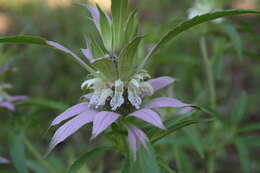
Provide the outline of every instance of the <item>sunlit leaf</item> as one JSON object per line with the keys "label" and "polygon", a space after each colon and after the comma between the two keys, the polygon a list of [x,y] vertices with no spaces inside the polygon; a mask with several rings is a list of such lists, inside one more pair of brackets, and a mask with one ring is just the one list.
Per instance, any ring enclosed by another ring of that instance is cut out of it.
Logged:
{"label": "sunlit leaf", "polygon": [[227,16],[229,16],[241,14],[260,14],[260,11],[250,10],[234,9],[236,10],[226,10],[208,13],[200,16],[197,16],[191,19],[187,20],[175,27],[171,30],[164,36],[160,39],[160,41],[156,43],[156,44],[149,52],[137,69],[137,72],[141,70],[144,66],[147,60],[157,52],[157,50],[158,50],[175,37],[185,31],[199,24],[213,20],[219,18]]}

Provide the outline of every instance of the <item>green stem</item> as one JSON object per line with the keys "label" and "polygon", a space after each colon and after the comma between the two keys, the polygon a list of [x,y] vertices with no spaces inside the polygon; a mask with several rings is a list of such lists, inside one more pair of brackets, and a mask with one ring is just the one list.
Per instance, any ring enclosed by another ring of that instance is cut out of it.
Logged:
{"label": "green stem", "polygon": [[206,40],[203,36],[200,40],[200,46],[204,63],[205,65],[207,77],[208,84],[210,97],[210,104],[212,109],[215,109],[216,107],[216,98],[215,87],[215,83],[213,74],[213,70],[212,65],[208,56],[208,54],[206,46]]}
{"label": "green stem", "polygon": [[51,173],[55,173],[58,172],[54,169],[53,168],[42,156],[29,141],[27,141],[25,142],[27,147],[29,151],[40,163],[43,167],[45,167],[46,170],[49,170],[47,171]]}
{"label": "green stem", "polygon": [[[207,76],[207,81],[209,89],[210,101],[210,105],[211,109],[216,109],[216,99],[215,86],[215,82],[213,72],[212,64],[209,58],[207,50],[206,41],[205,37],[202,37],[200,40],[200,47],[202,55],[203,60],[205,65],[205,68]],[[209,151],[209,153],[207,159],[207,173],[214,173],[215,169],[215,158],[216,156],[214,151]],[[215,132],[216,128],[216,122],[212,124],[212,131]]]}

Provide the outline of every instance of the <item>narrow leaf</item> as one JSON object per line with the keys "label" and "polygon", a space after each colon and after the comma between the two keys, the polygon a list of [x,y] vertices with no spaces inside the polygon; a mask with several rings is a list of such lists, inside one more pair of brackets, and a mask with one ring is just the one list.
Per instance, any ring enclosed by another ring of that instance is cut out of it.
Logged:
{"label": "narrow leaf", "polygon": [[41,37],[33,36],[11,36],[7,37],[0,37],[0,43],[20,43],[35,44],[48,46],[46,42],[46,39]]}
{"label": "narrow leaf", "polygon": [[119,50],[122,45],[124,37],[124,28],[126,24],[127,19],[128,7],[128,1],[126,0],[112,0],[111,10],[112,14],[112,28],[113,42],[112,40],[113,47],[113,51],[115,52]]}
{"label": "narrow leaf", "polygon": [[25,153],[24,136],[22,133],[10,133],[9,139],[10,141],[10,153],[12,160],[14,164],[14,165],[19,173],[29,173],[26,162]]}
{"label": "narrow leaf", "polygon": [[44,108],[53,109],[59,111],[64,111],[67,107],[68,109],[68,106],[59,102],[54,101],[52,100],[40,98],[30,98],[28,99],[21,103],[21,104],[28,105],[33,105]]}
{"label": "narrow leaf", "polygon": [[246,99],[248,98],[246,98],[247,96],[245,92],[242,92],[238,100],[238,101],[233,109],[231,117],[231,122],[238,124],[242,119],[244,115],[245,117],[246,106],[246,102],[247,104]]}
{"label": "narrow leaf", "polygon": [[154,151],[154,150],[151,144],[147,143],[146,147],[142,147],[138,150],[137,155],[137,160],[132,160],[131,169],[130,173],[160,173],[160,169],[158,164],[156,158]]}
{"label": "narrow leaf", "polygon": [[102,74],[101,74],[104,78],[105,79],[110,81],[114,81],[113,82],[117,79],[118,76],[114,62],[111,59],[105,58],[94,62],[92,65],[99,70]]}
{"label": "narrow leaf", "polygon": [[235,145],[236,143],[236,146],[239,156],[242,168],[244,173],[249,173],[250,171],[250,165],[249,154],[249,150],[245,144],[242,139],[237,139]]}
{"label": "narrow leaf", "polygon": [[95,155],[101,152],[103,152],[111,148],[109,147],[99,147],[87,152],[84,154],[77,160],[72,164],[67,173],[77,173],[84,164],[88,161]]}
{"label": "narrow leaf", "polygon": [[253,131],[260,130],[260,123],[252,123],[247,125],[246,125],[239,128],[238,131],[241,132],[249,132]]}
{"label": "narrow leaf", "polygon": [[204,159],[204,152],[203,145],[201,141],[201,136],[199,136],[199,134],[196,128],[192,127],[188,127],[184,129],[184,130],[189,138],[190,141],[193,146],[198,153],[200,157]]}
{"label": "narrow leaf", "polygon": [[112,40],[112,31],[110,23],[112,21],[108,21],[111,20],[108,15],[107,15],[103,12],[99,6],[98,5],[98,9],[100,14],[100,29],[103,41],[105,46],[107,50],[111,50]]}
{"label": "narrow leaf", "polygon": [[191,19],[187,20],[175,27],[171,30],[164,36],[161,39],[151,50],[144,59],[142,63],[138,66],[137,71],[138,72],[143,68],[148,59],[156,53],[158,49],[159,49],[164,46],[167,43],[178,35],[187,30],[199,24],[213,20],[219,18],[223,17],[228,16],[243,14],[260,14],[260,11],[250,10],[234,9],[236,10],[226,10],[208,13],[200,16],[197,16]]}
{"label": "narrow leaf", "polygon": [[143,37],[144,36],[139,36],[141,37],[137,37],[126,46],[122,51],[119,56],[119,63],[118,67],[119,71],[119,75],[121,80],[127,80],[132,73],[131,70],[127,70],[130,69],[132,69],[135,65],[136,67],[137,61],[137,52],[138,46],[140,43]]}
{"label": "narrow leaf", "polygon": [[138,24],[136,18],[137,14],[137,10],[136,9],[132,11],[129,16],[127,20],[127,24],[125,30],[125,42],[128,42],[132,40],[137,32],[138,28]]}
{"label": "narrow leaf", "polygon": [[214,119],[195,119],[191,120],[184,120],[177,123],[169,127],[167,127],[167,130],[163,131],[161,131],[161,132],[154,135],[151,139],[151,143],[154,143],[166,136],[169,135],[174,132],[180,129],[193,124],[202,123],[207,123],[213,120]]}
{"label": "narrow leaf", "polygon": [[234,29],[236,28],[230,25],[224,25],[223,27],[224,29],[227,33],[231,39],[236,51],[238,56],[240,60],[241,62],[243,58],[242,53],[242,43],[239,35],[236,29]]}

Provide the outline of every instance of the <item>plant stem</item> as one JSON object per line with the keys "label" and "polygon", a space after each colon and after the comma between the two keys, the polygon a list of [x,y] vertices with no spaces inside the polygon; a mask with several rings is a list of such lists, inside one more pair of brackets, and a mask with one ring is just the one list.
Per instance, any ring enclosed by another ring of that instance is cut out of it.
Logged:
{"label": "plant stem", "polygon": [[[216,99],[215,86],[215,82],[213,72],[212,64],[209,58],[206,45],[206,41],[205,37],[201,37],[200,42],[200,47],[202,55],[203,60],[205,65],[205,68],[207,76],[207,80],[209,89],[210,101],[210,108],[212,109],[216,109]],[[209,152],[207,160],[207,173],[214,173],[215,169],[215,158],[216,156],[214,151],[209,151]],[[216,129],[216,122],[214,122],[211,129],[214,133]],[[214,139],[213,139],[208,142],[213,143],[214,143]]]}
{"label": "plant stem", "polygon": [[213,70],[212,65],[208,56],[208,54],[206,46],[206,40],[203,36],[200,40],[200,46],[202,54],[202,57],[205,65],[207,77],[208,84],[210,97],[210,105],[212,109],[215,109],[216,107],[216,98],[215,87],[215,83],[213,74]]}

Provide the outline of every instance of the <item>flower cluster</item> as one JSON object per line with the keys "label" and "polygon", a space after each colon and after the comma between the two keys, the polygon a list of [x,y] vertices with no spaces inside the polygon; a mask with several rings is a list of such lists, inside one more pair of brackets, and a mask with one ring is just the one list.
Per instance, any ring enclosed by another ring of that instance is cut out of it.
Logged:
{"label": "flower cluster", "polygon": [[[6,91],[6,89],[10,89],[11,87],[11,85],[10,84],[2,83],[4,84],[0,84],[0,107],[6,108],[7,109],[11,111],[13,111],[15,108],[15,104],[16,104],[26,99],[28,97],[24,96],[10,96]],[[3,75],[9,68],[7,64],[0,67],[0,75]]]}
{"label": "flower cluster", "polygon": [[[82,59],[77,55],[63,46],[53,41],[47,41],[47,44],[70,55],[91,73],[89,78],[82,83],[81,88],[84,92],[92,91],[82,97],[86,99],[82,103],[76,104],[58,116],[52,121],[51,126],[58,125],[67,119],[67,122],[57,129],[52,139],[50,148],[52,149],[58,144],[76,132],[80,128],[86,124],[91,123],[93,124],[91,140],[96,137],[114,123],[120,122],[119,128],[126,130],[128,133],[128,142],[131,149],[135,154],[139,146],[147,144],[148,138],[142,130],[136,127],[133,121],[129,121],[129,117],[135,117],[161,129],[166,129],[156,109],[166,107],[176,108],[191,107],[192,105],[183,103],[175,98],[162,97],[156,98],[145,104],[143,102],[144,99],[152,95],[157,91],[173,83],[175,80],[169,76],[152,79],[146,70],[142,69],[138,70],[137,66],[143,58],[138,54],[140,46],[140,42],[143,37],[138,35],[138,26],[135,20],[136,11],[134,11],[127,16],[125,13],[120,13],[120,18],[118,15],[116,5],[112,3],[112,19],[99,8],[97,7],[86,5],[92,17],[91,21],[95,27],[93,32],[85,37],[86,43],[86,48],[81,50],[84,56],[92,66],[90,66]],[[127,4],[121,4],[121,11],[127,11]]]}

